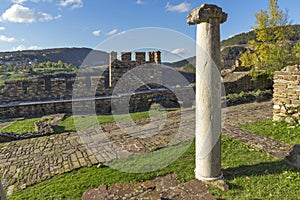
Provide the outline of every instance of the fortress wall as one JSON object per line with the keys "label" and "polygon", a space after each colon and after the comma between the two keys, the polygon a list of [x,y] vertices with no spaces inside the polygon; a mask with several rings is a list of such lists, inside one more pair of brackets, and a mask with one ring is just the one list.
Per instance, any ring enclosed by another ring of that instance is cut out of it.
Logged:
{"label": "fortress wall", "polygon": [[[0,119],[8,118],[41,116],[51,114],[62,113],[71,114],[111,114],[112,110],[117,110],[111,107],[111,96],[105,96],[100,99],[88,99],[77,101],[68,100],[45,102],[26,103],[20,104],[0,106]],[[188,98],[182,102],[179,102],[175,95],[172,91],[168,90],[162,91],[146,91],[142,93],[134,94],[132,95],[128,94],[117,97],[117,101],[121,101],[127,105],[127,111],[131,112],[146,111],[154,104],[160,104],[166,108],[171,108],[180,107],[180,105],[184,105],[186,107],[191,107],[193,104],[193,99]],[[190,91],[186,88],[178,88],[177,91],[180,96],[189,96],[184,94]],[[73,109],[77,112],[73,113]]]}

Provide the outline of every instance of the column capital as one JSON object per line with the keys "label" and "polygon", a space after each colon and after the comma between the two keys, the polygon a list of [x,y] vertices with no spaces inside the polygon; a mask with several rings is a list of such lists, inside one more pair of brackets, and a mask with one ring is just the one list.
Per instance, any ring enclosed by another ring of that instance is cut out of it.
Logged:
{"label": "column capital", "polygon": [[221,8],[215,5],[211,4],[204,4],[199,7],[198,7],[191,11],[189,15],[187,17],[187,23],[190,25],[200,24],[201,23],[206,22],[208,23],[210,19],[216,18],[219,19],[220,24],[224,23],[227,19],[227,13],[223,12]]}

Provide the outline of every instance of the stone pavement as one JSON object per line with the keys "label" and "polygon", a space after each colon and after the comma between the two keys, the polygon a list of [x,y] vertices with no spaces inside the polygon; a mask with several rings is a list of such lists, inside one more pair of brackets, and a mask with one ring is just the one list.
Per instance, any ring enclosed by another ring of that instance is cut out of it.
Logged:
{"label": "stone pavement", "polygon": [[[132,124],[122,124],[122,130],[115,124],[106,125],[101,128],[97,127],[92,127],[85,131],[66,133],[5,143],[0,144],[0,175],[4,188],[6,188],[9,194],[16,190],[24,188],[50,178],[55,175],[70,171],[81,167],[94,165],[111,161],[117,158],[122,158],[133,154],[149,152],[169,145],[173,145],[193,139],[194,135],[194,109],[187,109],[181,113],[178,111],[168,113],[166,118],[154,118],[150,124],[148,119],[139,121]],[[223,131],[225,135],[238,139],[255,148],[262,149],[280,158],[286,154],[286,150],[289,146],[274,140],[267,139],[253,134],[249,132],[239,130],[235,127],[241,124],[268,119],[272,117],[272,102],[264,102],[262,103],[252,103],[229,107],[225,109],[226,113],[226,117]],[[180,120],[179,116],[181,116],[181,124],[179,124]],[[161,122],[165,120],[165,125]]]}
{"label": "stone pavement", "polygon": [[[164,119],[160,117],[154,119],[152,124],[148,124],[149,120],[141,120],[135,123],[135,125],[122,123],[124,131],[120,130],[116,124],[111,124],[100,127],[92,127],[85,131],[72,132],[10,142],[0,144],[0,176],[3,186],[7,191],[7,195],[12,194],[13,190],[18,190],[50,178],[55,175],[67,172],[81,167],[94,165],[111,161],[117,158],[123,158],[133,154],[149,152],[170,145],[174,145],[186,141],[192,140],[194,136],[194,126],[190,126],[190,122],[192,122],[194,117],[192,109],[181,112],[182,115],[177,111],[169,113],[165,121],[166,126],[161,126],[161,123]],[[183,124],[180,128],[185,131],[180,136],[178,133],[180,118],[177,116],[181,116]]]}
{"label": "stone pavement", "polygon": [[282,159],[290,152],[291,146],[280,141],[254,134],[248,131],[242,130],[238,128],[241,125],[263,120],[272,119],[273,113],[272,106],[272,102],[270,101],[268,102],[258,103],[242,104],[237,106],[227,107],[226,110],[226,119],[223,128],[222,133],[227,136],[241,141],[246,145],[251,146],[256,149],[262,150],[274,157]]}
{"label": "stone pavement", "polygon": [[155,179],[143,182],[135,183],[118,183],[110,187],[102,185],[97,188],[86,191],[83,195],[82,200],[104,200],[123,199],[134,200],[139,199],[156,200],[160,199],[185,200],[216,200],[207,190],[204,184],[200,181],[195,179],[185,183],[180,184],[178,180],[174,174],[170,174],[160,177],[156,177]]}

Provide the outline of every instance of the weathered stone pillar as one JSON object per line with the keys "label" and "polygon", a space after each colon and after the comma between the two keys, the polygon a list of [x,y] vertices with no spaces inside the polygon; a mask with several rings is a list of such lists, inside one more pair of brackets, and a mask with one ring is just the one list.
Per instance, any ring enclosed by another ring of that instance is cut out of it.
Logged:
{"label": "weathered stone pillar", "polygon": [[2,185],[1,180],[0,181],[0,199],[2,200],[6,200],[5,190],[4,189]]}
{"label": "weathered stone pillar", "polygon": [[109,87],[112,87],[112,72],[113,68],[112,70],[113,62],[115,62],[117,59],[117,52],[112,51],[110,54],[109,61],[109,78],[108,83],[109,81]]}
{"label": "weathered stone pillar", "polygon": [[216,180],[222,178],[221,165],[221,91],[220,60],[220,24],[223,23],[227,20],[227,14],[223,12],[221,8],[215,5],[203,4],[203,5],[191,11],[187,18],[188,25],[193,25],[197,24],[197,36],[196,59],[196,164],[195,175],[198,180]]}

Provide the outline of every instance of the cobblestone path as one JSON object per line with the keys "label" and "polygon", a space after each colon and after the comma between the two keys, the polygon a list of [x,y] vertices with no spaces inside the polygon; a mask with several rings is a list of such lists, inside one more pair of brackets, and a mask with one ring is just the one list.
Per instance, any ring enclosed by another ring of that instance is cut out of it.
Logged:
{"label": "cobblestone path", "polygon": [[[134,125],[130,124],[122,124],[122,130],[115,124],[111,124],[100,127],[93,127],[85,131],[81,131],[48,136],[0,144],[0,176],[3,186],[7,189],[8,194],[14,191],[42,181],[50,178],[55,175],[70,171],[85,166],[90,166],[110,161],[114,159],[126,157],[132,154],[147,152],[167,146],[190,140],[194,138],[194,109],[188,109],[183,111],[180,115],[179,111],[168,113],[167,117],[155,118],[150,124],[148,119],[137,121]],[[223,131],[224,134],[236,139],[240,140],[246,144],[251,145],[255,148],[262,149],[277,157],[282,158],[287,152],[290,147],[280,142],[255,135],[249,132],[240,130],[236,127],[241,124],[268,119],[272,117],[272,102],[264,102],[239,105],[226,108],[226,116]],[[180,120],[179,116],[181,116],[181,123],[179,124]],[[160,123],[165,119],[165,123]]]}
{"label": "cobblestone path", "polygon": [[224,124],[222,134],[238,140],[239,140],[245,144],[251,146],[256,149],[262,150],[274,157],[282,159],[287,155],[291,148],[291,146],[280,141],[254,134],[248,131],[242,130],[238,128],[241,125],[253,122],[265,120],[272,119],[272,103],[270,100],[269,102],[259,103],[241,104],[243,105],[234,106],[226,108],[226,119]]}
{"label": "cobblestone path", "polygon": [[[168,113],[166,118],[162,116],[153,119],[151,125],[148,119],[138,121],[134,124],[122,123],[124,132],[115,124],[111,124],[100,127],[92,127],[85,131],[79,131],[23,140],[0,144],[0,176],[4,188],[8,191],[8,195],[15,191],[50,178],[55,175],[70,171],[81,167],[94,165],[111,161],[117,158],[123,158],[133,154],[145,153],[163,147],[180,143],[184,141],[190,141],[194,136],[194,126],[191,126],[194,116],[194,111],[191,109],[184,111],[180,115],[178,111]],[[178,116],[181,116],[182,126],[179,127],[180,118]],[[161,122],[166,119],[164,126],[161,126]],[[181,129],[183,134],[178,134],[179,128]]]}

